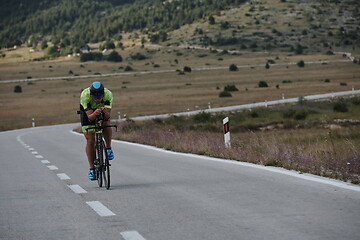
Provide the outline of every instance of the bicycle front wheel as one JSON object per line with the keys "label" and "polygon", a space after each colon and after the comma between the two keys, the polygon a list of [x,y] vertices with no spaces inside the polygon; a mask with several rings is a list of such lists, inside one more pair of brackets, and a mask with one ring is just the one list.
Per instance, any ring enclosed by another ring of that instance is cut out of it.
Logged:
{"label": "bicycle front wheel", "polygon": [[96,173],[96,177],[98,182],[98,186],[101,187],[102,187],[103,183],[103,166],[104,164],[103,149],[101,145],[97,145],[96,148],[96,156],[97,154],[96,161],[97,163],[95,165]]}
{"label": "bicycle front wheel", "polygon": [[103,143],[103,157],[104,155],[103,173],[102,171],[104,182],[106,189],[110,189],[110,165],[107,153],[104,142]]}

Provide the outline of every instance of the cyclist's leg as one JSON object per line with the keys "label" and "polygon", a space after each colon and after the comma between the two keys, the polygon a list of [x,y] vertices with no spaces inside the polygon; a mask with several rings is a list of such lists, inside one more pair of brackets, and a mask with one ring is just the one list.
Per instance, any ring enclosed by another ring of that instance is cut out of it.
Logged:
{"label": "cyclist's leg", "polygon": [[[103,129],[103,136],[105,140],[106,145],[106,149],[107,155],[109,160],[113,160],[114,158],[114,154],[111,148],[112,133],[112,129],[110,127]],[[103,125],[105,126],[109,126],[110,124],[110,120],[106,120],[108,121],[103,121]]]}
{"label": "cyclist's leg", "polygon": [[94,129],[87,131],[88,128],[93,127],[94,127],[94,121],[90,121],[87,116],[83,107],[80,104],[80,119],[82,128],[82,132],[83,132],[87,142],[86,145],[86,153],[88,160],[90,168],[91,169],[95,168],[94,167],[95,150],[94,148],[95,138],[95,134]]}
{"label": "cyclist's leg", "polygon": [[95,150],[94,146],[95,142],[95,133],[94,131],[90,131],[88,132],[84,132],[84,136],[85,136],[87,142],[86,145],[86,153],[88,160],[90,169],[93,169],[94,167]]}
{"label": "cyclist's leg", "polygon": [[[112,130],[110,127],[109,127],[103,130],[103,136],[105,140],[106,144],[107,149],[108,148],[111,148]],[[110,124],[110,119],[106,121],[103,121],[103,126],[109,126]]]}

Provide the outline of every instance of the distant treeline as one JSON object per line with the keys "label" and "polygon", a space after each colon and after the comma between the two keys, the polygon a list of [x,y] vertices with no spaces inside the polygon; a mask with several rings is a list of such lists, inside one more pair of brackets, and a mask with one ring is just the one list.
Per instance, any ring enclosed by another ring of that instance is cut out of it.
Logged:
{"label": "distant treeline", "polygon": [[210,15],[218,14],[220,11],[230,7],[239,6],[248,0],[151,0],[40,0],[29,0],[25,1],[15,0],[5,2],[1,3],[0,12],[0,47],[10,47],[14,45],[26,44],[29,46],[36,46],[40,43],[44,42],[45,38],[55,44],[61,44],[65,46],[75,46],[79,47],[84,46],[88,43],[100,42],[109,39],[119,40],[121,32],[130,32],[136,30],[140,30],[146,33],[153,32],[165,32],[177,29],[183,25],[192,23],[199,19],[208,19]]}

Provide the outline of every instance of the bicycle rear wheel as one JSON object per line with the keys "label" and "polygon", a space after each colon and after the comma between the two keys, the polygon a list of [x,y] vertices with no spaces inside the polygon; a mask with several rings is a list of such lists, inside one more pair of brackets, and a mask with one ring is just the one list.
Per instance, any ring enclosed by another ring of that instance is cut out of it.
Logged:
{"label": "bicycle rear wheel", "polygon": [[103,143],[103,156],[106,156],[104,157],[103,168],[103,173],[102,171],[104,182],[106,189],[110,189],[110,165],[107,153],[104,142]]}

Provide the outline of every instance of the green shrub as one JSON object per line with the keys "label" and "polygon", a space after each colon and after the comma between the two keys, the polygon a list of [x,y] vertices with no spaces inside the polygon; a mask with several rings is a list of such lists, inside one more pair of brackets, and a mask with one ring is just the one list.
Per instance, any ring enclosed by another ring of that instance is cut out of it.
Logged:
{"label": "green shrub", "polygon": [[294,114],[295,116],[296,110],[292,109],[289,109],[287,110],[283,113],[283,117],[286,118],[293,118]]}
{"label": "green shrub", "polygon": [[212,115],[210,113],[202,112],[200,113],[199,113],[193,116],[192,118],[194,122],[198,123],[211,122],[212,120]]}
{"label": "green shrub", "polygon": [[224,87],[224,91],[230,92],[233,91],[239,91],[236,87],[235,85],[228,85]]}
{"label": "green shrub", "polygon": [[192,70],[190,67],[186,66],[183,68],[184,73],[185,72],[191,72]]}
{"label": "green shrub", "polygon": [[237,71],[238,69],[237,65],[233,64],[232,63],[229,67],[229,71]]}
{"label": "green shrub", "polygon": [[122,131],[125,132],[130,132],[140,129],[140,125],[136,124],[134,120],[130,119],[129,118],[126,122],[126,124],[122,127]]}
{"label": "green shrub", "polygon": [[116,62],[122,62],[122,58],[117,51],[113,51],[108,55],[107,60],[107,61]]}
{"label": "green shrub", "polygon": [[268,87],[268,85],[266,81],[259,81],[258,86],[259,87],[261,88]]}
{"label": "green shrub", "polygon": [[215,23],[215,18],[212,16],[211,15],[208,19],[210,25],[214,25]]}
{"label": "green shrub", "polygon": [[164,122],[167,124],[183,124],[185,121],[185,117],[181,116],[171,115],[171,116],[165,119]]}
{"label": "green shrub", "polygon": [[145,54],[140,53],[136,53],[136,54],[129,56],[134,60],[144,60],[148,58],[144,55]]}
{"label": "green shrub", "polygon": [[296,64],[300,67],[305,67],[305,62],[302,60],[301,60]]}
{"label": "green shrub", "polygon": [[132,67],[128,66],[126,66],[124,70],[125,71],[132,71],[133,70]]}
{"label": "green shrub", "polygon": [[250,115],[252,118],[258,118],[259,116],[259,114],[255,111],[253,112],[251,112]]}
{"label": "green shrub", "polygon": [[230,92],[226,91],[222,91],[221,93],[220,91],[219,97],[232,97],[232,94]]}
{"label": "green shrub", "polygon": [[60,55],[58,51],[58,50],[57,46],[52,46],[47,48],[46,48],[44,52],[45,57],[59,57]]}
{"label": "green shrub", "polygon": [[348,112],[348,108],[347,104],[343,101],[339,101],[339,102],[334,103],[333,107],[333,111],[336,112]]}
{"label": "green shrub", "polygon": [[297,120],[305,120],[307,117],[309,113],[307,110],[299,110],[298,112],[297,110],[294,116],[294,119]]}
{"label": "green shrub", "polygon": [[103,54],[99,52],[92,52],[88,53],[82,53],[80,56],[80,60],[81,62],[92,61],[102,61],[103,59]]}
{"label": "green shrub", "polygon": [[355,97],[351,99],[352,104],[356,105],[360,105],[360,97]]}
{"label": "green shrub", "polygon": [[22,93],[22,87],[20,85],[16,85],[14,89],[14,92],[17,93]]}

